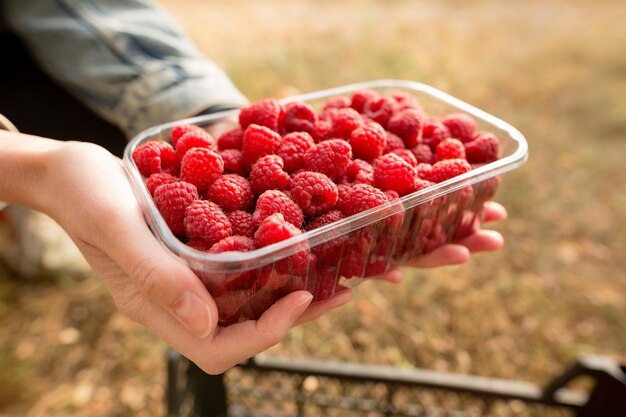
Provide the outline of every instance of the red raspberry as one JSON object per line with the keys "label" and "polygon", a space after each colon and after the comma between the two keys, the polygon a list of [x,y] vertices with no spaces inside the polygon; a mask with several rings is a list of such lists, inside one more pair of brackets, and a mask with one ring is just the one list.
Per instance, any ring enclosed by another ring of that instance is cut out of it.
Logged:
{"label": "red raspberry", "polygon": [[224,173],[230,173],[237,174],[245,177],[246,171],[242,162],[242,154],[240,150],[236,149],[226,149],[218,152],[222,158],[224,163]]}
{"label": "red raspberry", "polygon": [[380,124],[373,122],[368,122],[352,131],[349,143],[351,145],[354,157],[366,160],[373,160],[382,155],[386,144],[386,133]]}
{"label": "red raspberry", "polygon": [[418,163],[416,158],[412,152],[411,150],[405,149],[399,149],[391,152],[390,153],[397,155],[410,165],[413,167],[416,167]]}
{"label": "red raspberry", "polygon": [[472,140],[477,129],[477,125],[474,119],[470,116],[464,113],[454,113],[446,116],[441,121],[449,130],[451,137],[458,139],[462,142],[468,142]]}
{"label": "red raspberry", "polygon": [[392,190],[387,190],[383,192],[387,197],[390,202],[396,200],[400,197],[398,193]]}
{"label": "red raspberry", "polygon": [[391,153],[378,158],[374,166],[375,186],[382,190],[395,190],[401,197],[415,191],[417,175],[416,169],[397,155]]}
{"label": "red raspberry", "polygon": [[251,251],[255,249],[254,241],[250,237],[234,235],[225,238],[216,243],[212,245],[208,252],[211,253],[218,253],[234,251],[243,252]]}
{"label": "red raspberry", "polygon": [[302,234],[301,230],[285,219],[283,215],[279,213],[274,213],[263,220],[255,233],[254,242],[257,247],[264,247]]}
{"label": "red raspberry", "polygon": [[220,177],[208,187],[207,194],[209,199],[220,206],[225,212],[229,212],[239,210],[247,211],[251,208],[254,202],[254,194],[250,182],[245,178],[241,176],[233,174],[227,174]]}
{"label": "red raspberry", "polygon": [[350,107],[350,99],[346,97],[342,96],[336,96],[328,99],[324,106],[322,111],[325,112],[328,110],[333,109],[341,109],[345,108]]}
{"label": "red raspberry", "polygon": [[412,109],[407,109],[393,115],[389,121],[387,129],[401,138],[407,148],[413,148],[421,141],[425,120],[424,113],[418,110]]}
{"label": "red raspberry", "polygon": [[200,132],[200,131],[204,132],[204,129],[196,125],[188,124],[182,124],[173,127],[170,133],[170,138],[172,146],[176,147],[179,139],[185,134],[191,132]]}
{"label": "red raspberry", "polygon": [[385,129],[394,112],[394,103],[396,102],[388,97],[378,97],[367,101],[363,109],[363,113],[372,120],[380,124]]}
{"label": "red raspberry", "polygon": [[350,107],[351,107],[359,113],[363,113],[365,105],[371,100],[375,100],[379,98],[379,93],[373,90],[369,90],[365,89],[366,90],[361,90],[357,91],[352,95]]}
{"label": "red raspberry", "polygon": [[497,160],[499,156],[499,140],[493,133],[487,132],[479,132],[472,141],[465,143],[465,152],[469,163],[489,163]]}
{"label": "red raspberry", "polygon": [[309,104],[301,102],[293,102],[287,104],[285,108],[284,125],[285,132],[303,132],[312,133],[318,120],[318,116],[314,109]]}
{"label": "red raspberry", "polygon": [[299,206],[283,192],[276,190],[268,190],[259,196],[256,203],[256,207],[253,216],[253,220],[254,224],[258,225],[267,217],[273,214],[278,213],[284,215],[285,219],[297,227],[301,227],[304,219],[303,213]]}
{"label": "red raspberry", "polygon": [[356,184],[360,183],[365,184],[374,185],[374,168],[368,162],[358,159],[353,159],[349,164],[346,171],[346,175],[345,180],[350,184]]}
{"label": "red raspberry", "polygon": [[432,167],[428,179],[430,181],[437,183],[442,182],[454,177],[465,173],[471,170],[470,164],[465,159],[449,159],[436,162]]}
{"label": "red raspberry", "polygon": [[185,210],[191,203],[199,198],[197,188],[192,184],[182,181],[177,181],[159,186],[154,193],[154,203],[164,219],[173,234],[180,235],[185,232],[184,224]]}
{"label": "red raspberry", "polygon": [[152,197],[154,194],[154,192],[160,185],[177,181],[179,179],[168,173],[153,173],[146,181],[146,187]]}
{"label": "red raspberry", "polygon": [[169,143],[159,140],[154,140],[142,144],[133,151],[132,157],[139,171],[144,177],[148,177],[154,173],[167,172],[173,170],[177,164],[175,153],[173,148]]}
{"label": "red raspberry", "polygon": [[284,136],[281,143],[276,152],[276,154],[282,158],[284,162],[284,170],[291,173],[305,167],[304,156],[307,151],[315,146],[315,143],[311,135],[305,132],[293,132]]}
{"label": "red raspberry", "polygon": [[292,182],[290,191],[293,200],[296,202],[306,215],[311,216],[317,216],[326,212],[333,208],[337,201],[338,195],[337,186],[325,175],[317,172],[305,171],[294,176]]}
{"label": "red raspberry", "polygon": [[449,138],[445,139],[438,144],[435,150],[435,161],[439,161],[447,159],[465,159],[465,149],[463,143],[457,139]]}
{"label": "red raspberry", "polygon": [[332,138],[332,125],[330,121],[326,120],[318,120],[313,131],[311,135],[316,143],[327,140]]}
{"label": "red raspberry", "polygon": [[214,140],[210,134],[203,130],[198,131],[192,131],[185,134],[179,138],[176,147],[176,158],[180,163],[188,150],[195,147],[204,148],[217,152],[217,146]]}
{"label": "red raspberry", "polygon": [[350,188],[340,208],[342,212],[345,216],[350,216],[377,206],[388,203],[388,199],[384,192],[372,186],[365,184],[356,184]]}
{"label": "red raspberry", "polygon": [[194,249],[205,252],[208,252],[209,250],[212,246],[213,245],[201,239],[191,239],[185,244],[188,246]]}
{"label": "red raspberry", "polygon": [[281,142],[281,136],[275,132],[266,127],[254,124],[252,124],[244,130],[242,149],[242,160],[244,167],[251,167],[254,162],[261,157],[266,155],[275,153]]}
{"label": "red raspberry", "polygon": [[429,146],[432,150],[436,149],[436,146],[443,140],[451,137],[448,128],[442,123],[436,119],[430,118],[424,126],[422,138],[422,144]]}
{"label": "red raspberry", "polygon": [[427,180],[430,178],[430,174],[432,169],[432,165],[428,163],[418,163],[417,168],[416,166],[416,171],[419,179]]}
{"label": "red raspberry", "polygon": [[326,225],[334,223],[345,218],[345,216],[338,210],[333,210],[314,218],[309,223],[306,228],[307,231],[313,230],[321,227]]}
{"label": "red raspberry", "polygon": [[255,193],[260,194],[265,191],[273,189],[280,190],[289,188],[291,181],[289,174],[283,170],[284,164],[282,158],[277,155],[265,155],[257,160],[252,166],[250,173],[250,182]]}
{"label": "red raspberry", "polygon": [[[200,190],[204,190],[218,178],[223,173],[224,167],[224,163],[221,156],[215,152],[206,148],[192,148],[186,153],[181,162],[181,179],[193,184]],[[182,137],[181,141],[185,139]]]}
{"label": "red raspberry", "polygon": [[391,152],[397,149],[405,149],[406,147],[402,139],[398,136],[386,130],[386,144],[383,153],[384,154]]}
{"label": "red raspberry", "polygon": [[186,235],[192,239],[202,239],[212,244],[232,235],[232,228],[227,217],[217,204],[207,200],[196,200],[186,208],[184,218],[184,226]]}
{"label": "red raspberry", "polygon": [[424,144],[420,144],[415,147],[410,149],[418,163],[423,163],[430,164],[433,160],[433,153],[429,145]]}
{"label": "red raspberry", "polygon": [[219,150],[234,149],[241,150],[243,139],[243,130],[238,127],[225,132],[217,139],[217,145]]}
{"label": "red raspberry", "polygon": [[[338,260],[341,256],[342,252],[342,247],[348,240],[348,236],[346,235],[337,236],[338,232],[334,229],[331,229],[323,233],[326,235],[335,236],[311,248],[311,252],[315,254],[319,263],[325,263],[329,265],[336,265]],[[306,229],[308,231],[316,229],[336,222],[345,218],[345,216],[338,210],[334,210],[315,218],[309,223]]]}
{"label": "red raspberry", "polygon": [[340,209],[343,203],[346,199],[351,189],[352,185],[348,184],[339,184],[337,185],[338,193],[338,198],[337,202],[336,207]]}
{"label": "red raspberry", "polygon": [[284,117],[284,110],[280,102],[275,99],[270,98],[268,99],[264,99],[242,108],[239,114],[239,121],[241,128],[245,130],[249,126],[254,124],[255,125],[263,126],[275,132],[279,132],[282,128]]}
{"label": "red raspberry", "polygon": [[252,215],[250,213],[243,211],[239,210],[228,213],[227,216],[231,224],[233,231],[233,235],[238,235],[250,237],[253,237],[256,228],[252,219]]}
{"label": "red raspberry", "polygon": [[352,131],[363,124],[361,116],[353,109],[349,107],[338,109],[332,109],[324,113],[328,120],[331,122],[332,128],[331,134],[333,138],[349,139]]}
{"label": "red raspberry", "polygon": [[409,93],[405,92],[397,92],[392,94],[391,93],[391,97],[395,102],[394,110],[397,112],[408,109],[422,110],[415,96]]}
{"label": "red raspberry", "polygon": [[333,179],[337,179],[345,175],[346,169],[352,157],[352,152],[349,143],[340,139],[331,139],[319,143],[305,153],[305,165],[310,170],[322,173]]}

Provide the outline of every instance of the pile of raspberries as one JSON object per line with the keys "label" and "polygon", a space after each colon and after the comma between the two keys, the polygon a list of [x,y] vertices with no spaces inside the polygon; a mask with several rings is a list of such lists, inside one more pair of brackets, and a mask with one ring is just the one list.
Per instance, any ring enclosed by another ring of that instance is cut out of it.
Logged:
{"label": "pile of raspberries", "polygon": [[194,125],[182,124],[171,129],[169,140],[151,140],[137,147],[132,156],[158,209],[172,232],[190,247],[211,253],[230,251],[252,251],[343,219],[470,171],[473,167],[497,160],[499,155],[499,140],[493,133],[479,131],[473,117],[463,113],[448,114],[444,117],[430,116],[422,109],[413,95],[402,92],[384,94],[371,90],[360,90],[348,96],[338,96],[328,99],[320,112],[305,102],[281,102],[275,99],[264,99],[241,109],[237,126],[215,138],[202,128]]}

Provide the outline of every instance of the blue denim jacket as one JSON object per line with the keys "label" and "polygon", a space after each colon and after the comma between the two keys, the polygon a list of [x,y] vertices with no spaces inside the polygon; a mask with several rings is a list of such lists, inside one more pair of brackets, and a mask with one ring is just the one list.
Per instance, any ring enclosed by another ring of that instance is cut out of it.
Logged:
{"label": "blue denim jacket", "polygon": [[123,129],[131,137],[149,126],[195,115],[215,105],[228,106],[239,106],[246,103],[246,99],[235,87],[221,69],[204,57],[178,28],[166,13],[149,0],[0,0],[7,25],[28,45],[34,57],[46,72],[100,115]]}

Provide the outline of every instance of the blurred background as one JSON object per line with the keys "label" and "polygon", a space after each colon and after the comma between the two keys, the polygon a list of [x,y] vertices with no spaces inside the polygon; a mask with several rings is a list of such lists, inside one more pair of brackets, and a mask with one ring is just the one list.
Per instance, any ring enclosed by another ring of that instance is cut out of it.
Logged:
{"label": "blurred background", "polygon": [[[626,8],[623,1],[598,0],[500,1],[490,0],[396,1],[256,1],[159,0],[204,53],[219,64],[248,98],[280,97],[363,81],[386,78],[415,80],[430,84],[505,120],[519,129],[529,141],[530,159],[526,166],[505,175],[496,199],[509,209],[509,219],[492,226],[503,234],[507,244],[497,253],[475,255],[466,265],[428,270],[406,270],[404,282],[396,286],[368,281],[355,290],[354,302],[314,322],[292,330],[285,341],[271,350],[275,354],[422,368],[545,383],[581,354],[594,353],[626,357],[626,121]],[[0,269],[0,416],[154,416],[164,414],[165,345],[149,332],[120,315],[98,279],[57,276],[52,282],[31,284],[4,278]]]}

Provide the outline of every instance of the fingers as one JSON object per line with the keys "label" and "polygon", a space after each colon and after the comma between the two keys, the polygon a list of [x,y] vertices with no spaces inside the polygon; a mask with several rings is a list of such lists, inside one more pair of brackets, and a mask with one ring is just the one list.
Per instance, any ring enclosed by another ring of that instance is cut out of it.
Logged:
{"label": "fingers", "polygon": [[339,307],[349,302],[352,298],[352,292],[348,289],[343,289],[332,297],[322,302],[312,304],[300,317],[296,322],[295,325],[299,325],[317,319],[329,311]]}
{"label": "fingers", "polygon": [[480,230],[457,242],[459,245],[463,245],[471,252],[493,251],[502,247],[504,243],[504,240],[502,236],[499,232],[491,230]]}
{"label": "fingers", "polygon": [[470,251],[466,246],[458,244],[449,244],[442,246],[427,254],[422,255],[409,262],[408,266],[419,268],[432,268],[447,265],[452,265],[461,264],[467,261],[470,256]]}
{"label": "fingers", "polygon": [[398,269],[391,269],[391,270],[380,276],[374,277],[374,279],[378,280],[385,281],[396,284],[401,282],[402,280],[402,272]]}
{"label": "fingers", "polygon": [[486,202],[484,208],[482,220],[484,222],[488,222],[501,220],[507,218],[507,212],[504,206],[498,203],[494,202]]}

